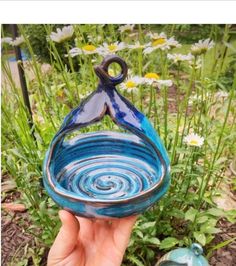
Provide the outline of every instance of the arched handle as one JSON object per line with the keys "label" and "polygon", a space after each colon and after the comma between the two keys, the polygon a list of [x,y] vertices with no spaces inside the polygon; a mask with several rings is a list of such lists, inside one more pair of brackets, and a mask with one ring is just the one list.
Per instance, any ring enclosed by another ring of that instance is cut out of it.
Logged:
{"label": "arched handle", "polygon": [[[128,68],[126,63],[123,59],[116,55],[109,55],[111,56],[107,56],[99,66],[95,66],[94,68],[95,72],[100,79],[102,84],[107,85],[112,85],[114,86],[119,84],[124,81],[124,80],[127,76]],[[118,76],[114,77],[110,76],[108,72],[109,65],[113,63],[116,63],[120,65],[121,69],[121,73]]]}

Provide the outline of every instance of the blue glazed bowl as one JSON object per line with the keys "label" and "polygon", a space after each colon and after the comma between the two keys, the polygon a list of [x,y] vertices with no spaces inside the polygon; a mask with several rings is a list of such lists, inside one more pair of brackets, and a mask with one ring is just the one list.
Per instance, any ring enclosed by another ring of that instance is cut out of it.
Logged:
{"label": "blue glazed bowl", "polygon": [[[46,154],[43,167],[44,175],[44,185],[48,193],[55,202],[63,208],[79,216],[88,217],[107,218],[124,217],[140,213],[150,207],[164,195],[168,188],[170,181],[170,169],[168,155],[159,137],[146,117],[140,112],[125,98],[118,93],[115,86],[125,79],[127,72],[126,63],[120,58],[116,56],[110,56],[104,59],[100,66],[95,67],[95,71],[100,79],[99,87],[76,108],[67,115],[60,129],[54,137]],[[102,120],[105,115],[109,115],[120,128],[125,129],[128,133],[105,131],[94,132],[80,135],[66,141],[67,136],[75,131]],[[107,72],[109,65],[114,62],[119,63],[123,72],[117,77],[110,77]]]}

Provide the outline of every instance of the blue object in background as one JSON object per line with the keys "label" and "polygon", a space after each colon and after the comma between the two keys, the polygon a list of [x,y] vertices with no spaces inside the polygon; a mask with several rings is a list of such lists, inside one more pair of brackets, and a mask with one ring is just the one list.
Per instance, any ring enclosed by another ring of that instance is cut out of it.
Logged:
{"label": "blue object in background", "polygon": [[202,256],[203,252],[203,251],[202,247],[198,244],[197,243],[193,243],[190,248],[179,248],[171,251],[166,254],[159,260],[155,266],[209,266],[209,265],[206,259]]}
{"label": "blue object in background", "polygon": [[[26,61],[30,59],[28,55],[26,53],[26,51],[25,53],[22,49],[21,51],[22,61]],[[8,59],[9,62],[16,62],[16,59],[15,54],[12,54]]]}
{"label": "blue object in background", "polygon": [[[97,89],[92,93],[76,108],[71,111],[65,118],[61,127],[53,139],[46,154],[43,167],[44,175],[44,185],[51,198],[62,207],[79,216],[106,218],[131,216],[142,212],[151,206],[165,194],[170,184],[170,165],[167,153],[158,135],[147,118],[132,105],[128,100],[118,93],[115,86],[123,81],[127,75],[127,65],[120,57],[113,55],[105,58],[100,66],[95,67],[95,71],[100,80]],[[72,139],[65,141],[65,137],[70,133],[102,120],[105,115],[109,115],[118,126],[130,133],[125,133],[102,131],[84,134],[80,134]],[[115,78],[108,75],[108,68],[110,64],[115,62],[121,66],[121,74]]]}

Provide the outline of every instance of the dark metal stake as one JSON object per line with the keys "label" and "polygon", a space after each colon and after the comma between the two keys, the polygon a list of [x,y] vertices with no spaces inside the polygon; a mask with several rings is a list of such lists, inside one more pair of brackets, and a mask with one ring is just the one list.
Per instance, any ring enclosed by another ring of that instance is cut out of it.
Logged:
{"label": "dark metal stake", "polygon": [[[19,46],[14,46],[17,64],[20,81],[21,87],[24,103],[28,111],[28,123],[30,127],[32,136],[33,136],[34,140],[36,140],[34,133],[34,129],[33,128],[34,124],[33,123],[32,112],[30,104],[28,91],[27,86],[24,69],[21,52],[21,50]],[[11,25],[13,35],[13,39],[16,39],[14,38],[18,37],[18,31],[16,23]]]}

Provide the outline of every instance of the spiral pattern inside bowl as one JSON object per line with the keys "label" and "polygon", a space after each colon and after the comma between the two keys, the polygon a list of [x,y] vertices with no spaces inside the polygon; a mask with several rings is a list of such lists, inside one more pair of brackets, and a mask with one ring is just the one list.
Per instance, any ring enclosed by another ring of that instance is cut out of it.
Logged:
{"label": "spiral pattern inside bowl", "polygon": [[70,193],[74,193],[84,198],[107,199],[119,199],[128,198],[136,195],[143,191],[147,190],[159,181],[163,173],[163,168],[158,157],[150,144],[146,143],[135,135],[121,133],[107,132],[99,132],[99,134],[84,134],[65,143],[59,153],[55,155],[54,174],[56,182]]}

